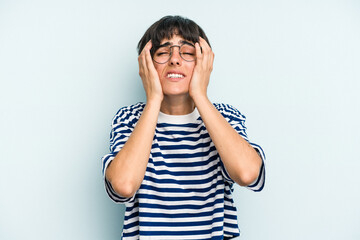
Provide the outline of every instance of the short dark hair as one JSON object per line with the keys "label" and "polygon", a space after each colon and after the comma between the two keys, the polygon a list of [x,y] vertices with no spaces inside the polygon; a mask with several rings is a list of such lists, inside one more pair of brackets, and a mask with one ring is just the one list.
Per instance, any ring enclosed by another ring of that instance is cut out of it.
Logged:
{"label": "short dark hair", "polygon": [[179,35],[184,38],[184,40],[190,41],[195,43],[199,41],[199,36],[203,38],[210,45],[209,41],[205,33],[202,28],[193,21],[189,19],[185,18],[181,16],[165,16],[150,26],[140,40],[137,47],[139,55],[149,40],[152,40],[153,47],[151,53],[153,54],[155,49],[158,47],[163,39],[168,39],[172,38],[174,34]]}

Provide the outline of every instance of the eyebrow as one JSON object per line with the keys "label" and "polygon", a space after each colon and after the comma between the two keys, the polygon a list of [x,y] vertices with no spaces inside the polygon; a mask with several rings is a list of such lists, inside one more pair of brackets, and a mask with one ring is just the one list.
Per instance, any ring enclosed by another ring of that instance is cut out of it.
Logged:
{"label": "eyebrow", "polygon": [[[185,40],[182,40],[179,42],[182,46],[182,44],[185,44],[193,46],[195,45],[190,42]],[[159,45],[159,47],[170,46],[175,45],[171,43],[173,42],[166,42],[163,44]]]}

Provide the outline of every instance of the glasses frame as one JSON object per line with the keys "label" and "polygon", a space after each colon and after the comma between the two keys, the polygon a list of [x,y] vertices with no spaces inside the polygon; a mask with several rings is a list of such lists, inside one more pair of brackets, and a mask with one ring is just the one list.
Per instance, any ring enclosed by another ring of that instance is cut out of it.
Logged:
{"label": "glasses frame", "polygon": [[[187,45],[189,45],[195,48],[195,45],[189,42],[185,41],[180,45],[170,45],[170,43],[166,43],[155,48],[154,48],[152,56],[153,61],[159,64],[164,64],[168,62],[171,58],[173,53],[173,49],[174,47],[178,47],[179,49],[179,54],[182,59],[187,62],[191,62],[196,61],[196,56],[194,60],[188,60],[184,59],[180,50],[182,46]],[[157,50],[163,47],[169,47],[170,49],[170,54],[168,60],[164,62],[159,62],[154,59],[154,56]],[[196,50],[195,53],[196,54]]]}

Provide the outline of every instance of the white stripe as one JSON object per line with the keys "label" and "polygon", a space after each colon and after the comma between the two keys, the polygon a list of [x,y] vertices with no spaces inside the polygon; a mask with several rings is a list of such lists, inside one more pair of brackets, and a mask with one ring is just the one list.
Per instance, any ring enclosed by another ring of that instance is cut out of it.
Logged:
{"label": "white stripe", "polygon": [[[196,141],[183,140],[174,142],[170,141],[160,141],[157,139],[154,140],[154,143],[158,143],[162,145],[160,146],[165,146],[188,145],[193,146],[197,145],[201,143],[209,143],[211,141],[210,137],[206,137],[208,138],[203,138]],[[212,144],[213,146],[213,143]]]}
{"label": "white stripe", "polygon": [[[177,227],[179,226],[174,227],[156,226],[141,226],[141,230],[144,231],[167,231],[174,232],[174,231],[178,232],[193,231],[204,230],[208,230],[209,228],[210,227],[206,225],[204,226],[195,226]],[[215,227],[222,226],[222,222],[214,222],[216,223],[212,223],[211,227]]]}
{"label": "white stripe", "polygon": [[[211,150],[211,152],[210,152],[210,148],[214,148],[214,144],[210,144],[209,146],[205,147],[199,147],[195,149],[171,149],[161,150],[158,148],[153,148],[151,152],[154,153],[161,153],[162,155],[173,154],[184,154],[184,151],[186,151],[186,154],[192,154],[199,153],[199,149],[202,152],[212,153],[216,153],[212,155],[218,154],[217,153],[215,150]],[[181,144],[174,144],[172,145],[166,145],[169,146],[178,146]],[[161,148],[162,145],[159,144]]]}
{"label": "white stripe", "polygon": [[176,183],[172,184],[158,183],[146,180],[143,180],[142,184],[149,185],[147,186],[152,186],[160,188],[177,189],[181,188],[182,189],[186,190],[187,189],[202,189],[207,188],[221,180],[222,178],[223,177],[219,176],[218,177],[214,179],[210,182],[201,184],[191,185],[183,185]]}
{"label": "white stripe", "polygon": [[155,218],[149,217],[141,217],[141,221],[148,222],[181,222],[179,223],[186,222],[194,222],[209,221],[215,218],[222,217],[223,217],[223,213],[221,212],[217,212],[219,213],[214,213],[213,215],[207,216],[198,217],[194,218],[193,217],[175,218],[156,218],[156,220],[153,219]]}
{"label": "white stripe", "polygon": [[194,236],[174,236],[157,236],[151,237],[145,236],[147,237],[141,237],[141,240],[143,239],[150,240],[176,240],[197,239],[195,240],[209,239],[213,236],[218,236],[222,235],[222,232],[215,232],[212,234],[200,235],[196,235],[196,239]]}
{"label": "white stripe", "polygon": [[[221,203],[217,204],[216,204],[210,207],[202,208],[201,210],[195,209],[186,208],[182,209],[165,209],[154,207],[150,208],[140,207],[140,211],[142,211],[148,213],[153,213],[172,214],[182,214],[186,212],[191,214],[193,213],[206,212],[210,212],[216,209],[223,208],[224,205]],[[174,218],[176,217],[171,217]],[[179,205],[181,205],[180,203]]]}
{"label": "white stripe", "polygon": [[[155,199],[144,199],[143,202],[154,204],[159,204],[167,206],[176,206],[180,204],[181,202],[181,205],[191,205],[200,206],[204,205],[208,203],[211,203],[217,200],[218,199],[223,199],[223,195],[222,194],[218,194],[213,197],[209,198],[204,201],[196,200],[192,200],[174,201],[166,201]],[[231,205],[226,202],[228,201],[224,201],[225,205],[229,205],[229,206]]]}
{"label": "white stripe", "polygon": [[[172,197],[184,197],[184,193],[182,192],[159,192],[154,190],[144,189],[139,189],[138,192],[144,194],[163,196]],[[192,192],[192,194],[190,195],[190,191],[188,195],[191,196],[196,196],[194,195],[201,197],[205,197],[215,192],[220,189],[224,189],[224,186],[222,185],[215,186],[217,187],[206,192]]]}
{"label": "white stripe", "polygon": [[[168,170],[171,172],[189,172],[204,171],[209,169],[214,166],[216,166],[218,161],[214,160],[216,161],[212,161],[206,165],[193,167],[169,167],[165,165],[159,166],[154,166],[154,164],[152,163],[148,163],[148,167],[155,169],[157,170],[155,171]],[[221,170],[219,165],[219,167],[215,169],[218,169]],[[215,170],[213,170],[212,172],[213,174]],[[203,174],[202,176],[204,176]]]}
{"label": "white stripe", "polygon": [[146,176],[152,177],[156,176],[157,179],[175,179],[179,181],[184,180],[201,180],[212,177],[212,176],[216,174],[220,171],[219,168],[218,168],[213,171],[206,174],[201,175],[197,175],[179,176],[175,176],[168,174],[164,174],[158,175],[154,174],[156,173],[146,172]]}

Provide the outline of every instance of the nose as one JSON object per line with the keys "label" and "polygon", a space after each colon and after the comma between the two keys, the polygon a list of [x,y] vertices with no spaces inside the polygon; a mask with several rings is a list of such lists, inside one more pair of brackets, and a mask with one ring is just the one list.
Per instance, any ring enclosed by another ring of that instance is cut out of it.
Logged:
{"label": "nose", "polygon": [[172,49],[171,58],[170,56],[169,64],[172,65],[176,65],[180,66],[181,64],[181,59],[182,61],[180,54],[180,46],[173,46]]}

